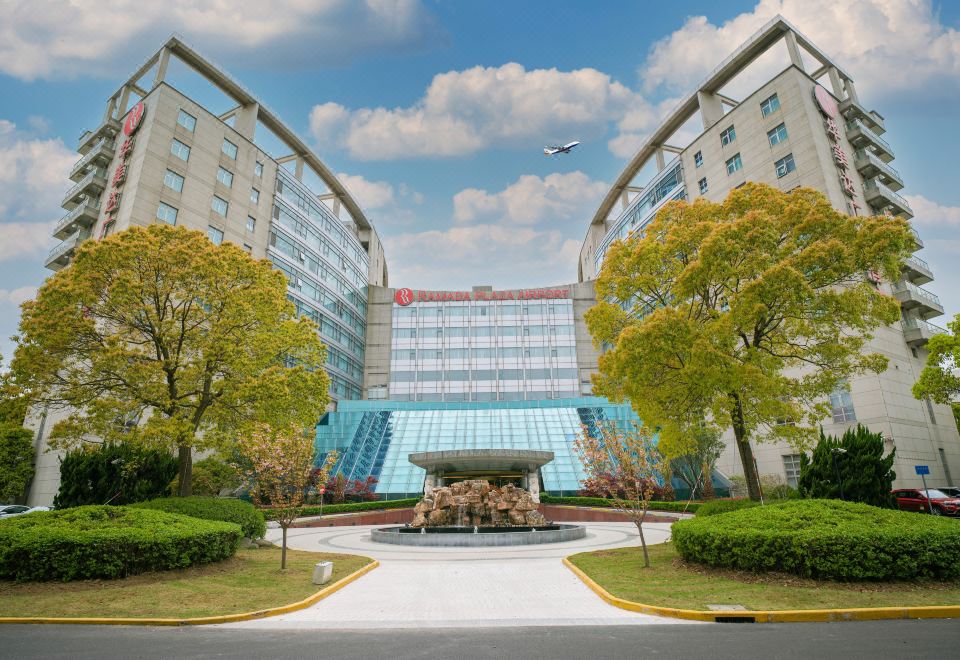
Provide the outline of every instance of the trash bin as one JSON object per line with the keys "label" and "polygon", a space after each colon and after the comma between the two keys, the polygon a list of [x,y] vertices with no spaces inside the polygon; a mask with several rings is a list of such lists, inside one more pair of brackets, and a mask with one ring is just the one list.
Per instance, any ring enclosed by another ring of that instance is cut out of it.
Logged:
{"label": "trash bin", "polygon": [[323,561],[316,564],[314,569],[312,581],[314,585],[321,585],[326,583],[332,578],[333,563],[329,561]]}

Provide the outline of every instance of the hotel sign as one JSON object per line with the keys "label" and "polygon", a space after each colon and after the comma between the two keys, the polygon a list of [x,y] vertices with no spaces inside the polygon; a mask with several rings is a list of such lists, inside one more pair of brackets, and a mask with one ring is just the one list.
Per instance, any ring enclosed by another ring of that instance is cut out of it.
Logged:
{"label": "hotel sign", "polygon": [[147,109],[141,100],[129,112],[123,121],[122,131],[126,138],[119,148],[119,161],[110,182],[112,189],[108,196],[104,210],[105,214],[104,224],[101,231],[100,238],[105,237],[114,226],[118,209],[127,172],[127,163],[134,146],[135,135],[141,124]]}
{"label": "hotel sign", "polygon": [[436,291],[414,290],[407,288],[396,289],[394,297],[395,304],[406,306],[414,302],[481,301],[518,300],[561,299],[570,297],[569,289],[531,289],[500,291]]}
{"label": "hotel sign", "polygon": [[842,187],[847,196],[851,198],[851,202],[855,216],[860,207],[856,200],[855,185],[853,180],[848,171],[850,167],[850,162],[846,153],[841,145],[841,132],[837,120],[840,116],[839,107],[833,96],[824,88],[820,85],[814,85],[814,98],[825,119],[827,135],[832,145],[832,155],[838,170]]}

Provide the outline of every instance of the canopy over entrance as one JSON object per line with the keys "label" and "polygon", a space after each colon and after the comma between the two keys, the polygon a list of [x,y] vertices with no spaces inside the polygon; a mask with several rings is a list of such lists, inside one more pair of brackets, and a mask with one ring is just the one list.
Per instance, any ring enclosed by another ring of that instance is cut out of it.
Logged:
{"label": "canopy over entrance", "polygon": [[492,481],[496,486],[501,481],[513,481],[530,492],[535,501],[539,501],[539,493],[540,487],[539,468],[553,460],[555,453],[548,451],[513,449],[463,449],[428,452],[411,453],[408,458],[411,463],[426,470],[427,475],[424,484],[425,492],[450,482],[470,478],[480,478]]}

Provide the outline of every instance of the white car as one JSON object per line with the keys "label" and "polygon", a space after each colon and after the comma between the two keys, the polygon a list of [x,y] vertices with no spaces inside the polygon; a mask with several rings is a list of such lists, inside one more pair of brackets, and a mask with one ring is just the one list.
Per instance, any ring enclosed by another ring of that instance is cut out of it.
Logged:
{"label": "white car", "polygon": [[0,508],[0,519],[8,518],[30,513],[41,511],[52,511],[51,507],[44,506],[30,507],[26,505],[6,505],[1,507]]}

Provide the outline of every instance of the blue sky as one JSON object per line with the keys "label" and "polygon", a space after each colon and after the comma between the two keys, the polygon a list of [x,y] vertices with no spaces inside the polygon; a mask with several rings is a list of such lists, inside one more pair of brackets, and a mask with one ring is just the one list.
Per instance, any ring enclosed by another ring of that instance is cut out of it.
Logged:
{"label": "blue sky", "polygon": [[[191,0],[146,4],[114,0],[61,2],[27,1],[0,5],[0,153],[6,166],[0,174],[0,354],[9,359],[21,302],[31,296],[48,273],[42,266],[72,163],[77,136],[98,122],[106,97],[174,31],[223,66],[293,126],[343,179],[384,237],[392,286],[456,288],[479,284],[521,288],[574,281],[580,243],[599,200],[641,140],[673,102],[772,16],[780,12],[853,75],[863,103],[882,113],[918,228],[928,247],[919,255],[930,262],[938,279],[927,287],[940,295],[950,316],[960,311],[960,192],[955,180],[960,142],[956,125],[960,85],[960,3],[917,0],[784,0],[648,3],[626,1],[489,3],[423,1],[281,0],[270,3]],[[568,157],[544,158],[542,146],[576,139],[584,144]],[[189,73],[174,70],[174,84],[194,94]]]}

